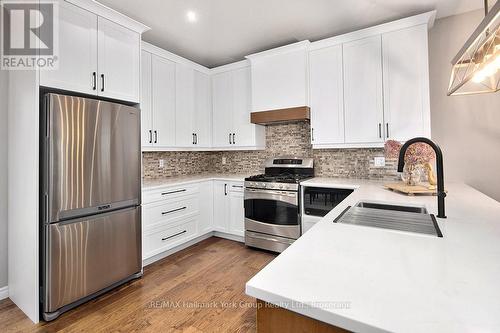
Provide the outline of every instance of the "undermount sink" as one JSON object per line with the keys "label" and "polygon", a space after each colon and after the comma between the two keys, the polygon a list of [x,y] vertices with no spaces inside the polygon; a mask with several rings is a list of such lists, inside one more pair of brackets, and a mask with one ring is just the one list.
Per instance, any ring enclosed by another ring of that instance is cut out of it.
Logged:
{"label": "undermount sink", "polygon": [[347,208],[334,222],[339,223],[394,230],[431,235],[439,237],[443,237],[434,215],[428,213],[427,209],[423,206],[406,206],[388,203],[361,201],[354,206]]}

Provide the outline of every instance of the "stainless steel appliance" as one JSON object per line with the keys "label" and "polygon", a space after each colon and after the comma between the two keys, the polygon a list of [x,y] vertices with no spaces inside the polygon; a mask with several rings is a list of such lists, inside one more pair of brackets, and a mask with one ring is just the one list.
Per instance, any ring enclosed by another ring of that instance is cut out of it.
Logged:
{"label": "stainless steel appliance", "polygon": [[310,178],[314,175],[314,167],[312,158],[281,157],[267,160],[265,167],[265,174],[250,177],[245,179],[244,205],[245,209],[245,245],[277,252],[281,252],[301,236],[299,185],[300,181]]}
{"label": "stainless steel appliance", "polygon": [[140,112],[137,108],[98,100],[55,94],[47,94],[42,97],[41,134],[41,193],[40,197],[41,217],[41,310],[43,319],[49,321],[55,319],[62,313],[127,281],[142,276],[141,249],[141,187]]}

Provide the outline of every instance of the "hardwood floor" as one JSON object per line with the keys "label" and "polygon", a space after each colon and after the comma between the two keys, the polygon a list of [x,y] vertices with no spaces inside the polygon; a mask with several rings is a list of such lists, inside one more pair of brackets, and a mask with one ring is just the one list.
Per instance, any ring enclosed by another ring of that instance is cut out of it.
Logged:
{"label": "hardwood floor", "polygon": [[9,300],[0,301],[0,332],[187,332],[191,333],[208,332],[254,332],[256,328],[256,317],[255,300],[244,293],[245,282],[247,281],[274,258],[274,254],[246,248],[243,244],[213,237],[146,267],[143,278],[129,283],[64,314],[54,322],[35,325]]}

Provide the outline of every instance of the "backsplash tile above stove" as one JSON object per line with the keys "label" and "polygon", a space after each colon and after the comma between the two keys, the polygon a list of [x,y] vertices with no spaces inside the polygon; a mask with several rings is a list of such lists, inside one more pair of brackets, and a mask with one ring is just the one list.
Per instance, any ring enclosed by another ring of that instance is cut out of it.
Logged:
{"label": "backsplash tile above stove", "polygon": [[[267,158],[285,155],[301,156],[314,158],[316,177],[334,177],[394,180],[397,176],[397,161],[388,159],[385,167],[374,167],[374,157],[384,155],[383,149],[379,148],[359,149],[327,149],[313,150],[310,141],[310,125],[306,122],[292,123],[266,126],[266,149],[258,151],[228,151],[206,152],[143,152],[143,177],[148,178],[156,178],[212,172],[221,173],[264,173],[264,163]],[[160,159],[164,159],[164,167],[160,168]],[[223,157],[227,163],[222,164]]]}

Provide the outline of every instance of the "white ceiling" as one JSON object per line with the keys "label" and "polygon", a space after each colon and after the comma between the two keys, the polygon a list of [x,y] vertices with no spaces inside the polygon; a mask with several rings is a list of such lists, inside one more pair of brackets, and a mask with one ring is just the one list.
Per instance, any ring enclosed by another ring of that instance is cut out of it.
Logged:
{"label": "white ceiling", "polygon": [[[149,26],[153,29],[145,33],[143,39],[153,44],[208,67],[213,67],[241,60],[245,55],[306,39],[313,41],[385,22],[435,9],[439,18],[482,8],[484,0],[139,0],[100,0],[98,1]],[[194,23],[187,22],[186,14],[189,10],[194,11],[199,19]]]}

